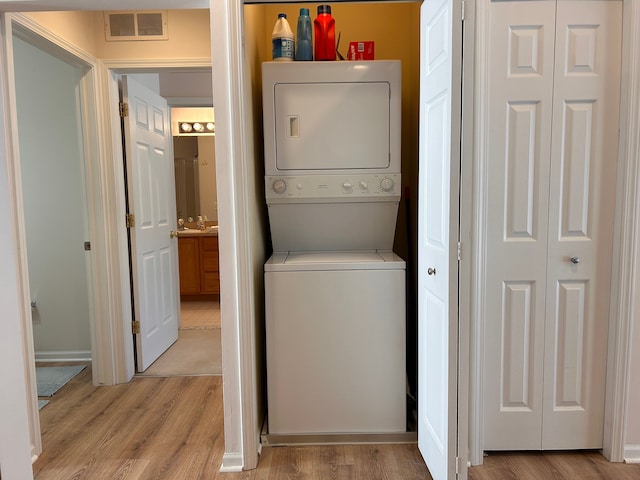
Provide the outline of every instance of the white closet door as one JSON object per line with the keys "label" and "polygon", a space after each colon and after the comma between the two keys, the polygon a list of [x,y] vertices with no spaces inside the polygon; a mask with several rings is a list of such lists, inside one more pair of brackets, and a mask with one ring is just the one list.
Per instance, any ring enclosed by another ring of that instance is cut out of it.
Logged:
{"label": "white closet door", "polygon": [[603,411],[615,175],[617,157],[621,20],[621,1],[550,0],[535,2],[494,2],[491,8],[493,37],[490,88],[490,146],[487,225],[486,320],[484,338],[484,449],[489,450],[599,448],[602,444]]}
{"label": "white closet door", "polygon": [[538,449],[541,439],[547,234],[549,159],[552,111],[553,57],[555,0],[525,2],[495,2],[491,7],[492,54],[489,103],[490,107],[489,172],[487,223],[487,259],[485,277],[486,304],[484,346],[484,444],[486,449]]}
{"label": "white closet door", "polygon": [[457,478],[458,474],[466,479],[466,465],[457,463],[459,443],[458,433],[458,264],[455,252],[458,240],[459,182],[459,163],[460,155],[462,36],[461,3],[455,0],[425,0],[421,7],[420,116],[420,155],[418,243],[418,329],[418,446],[433,480],[445,480]]}
{"label": "white closet door", "polygon": [[556,50],[550,185],[549,235],[545,340],[544,400],[542,447],[546,449],[602,448],[612,246],[618,141],[622,15],[622,1],[591,1],[559,0],[556,21]]}

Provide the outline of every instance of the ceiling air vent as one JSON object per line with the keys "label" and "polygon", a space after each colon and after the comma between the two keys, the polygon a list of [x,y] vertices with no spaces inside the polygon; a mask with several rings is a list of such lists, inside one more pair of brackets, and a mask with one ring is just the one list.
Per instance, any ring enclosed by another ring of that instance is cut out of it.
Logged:
{"label": "ceiling air vent", "polygon": [[106,41],[154,40],[168,40],[167,23],[167,15],[166,11],[148,11],[140,12],[118,11],[104,12]]}

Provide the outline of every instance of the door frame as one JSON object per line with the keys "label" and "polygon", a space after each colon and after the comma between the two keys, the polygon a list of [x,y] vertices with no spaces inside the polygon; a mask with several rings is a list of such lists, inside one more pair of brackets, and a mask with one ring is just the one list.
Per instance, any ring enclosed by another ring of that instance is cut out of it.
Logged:
{"label": "door frame", "polygon": [[[134,355],[134,338],[131,327],[133,316],[130,284],[128,234],[124,219],[127,211],[124,162],[119,161],[111,161],[109,166],[111,179],[109,194],[112,198],[108,211],[113,222],[112,251],[119,260],[119,264],[127,266],[118,270],[119,299],[120,313],[112,323],[113,333],[113,347],[114,370],[113,374],[114,384],[128,382],[133,378],[136,369]],[[130,60],[116,59],[101,61],[99,70],[104,104],[102,120],[106,152],[106,157],[112,159],[122,159],[124,154],[122,146],[122,133],[119,108],[120,96],[119,80],[121,75],[130,74],[146,74],[157,73],[162,70],[175,71],[186,69],[201,70],[212,69],[211,59],[164,59]]]}
{"label": "door frame", "polygon": [[[220,256],[222,338],[225,385],[223,392],[225,419],[224,431],[225,451],[220,470],[224,473],[256,468],[261,447],[260,439],[261,427],[259,406],[259,372],[257,365],[254,294],[255,286],[251,239],[253,229],[247,214],[254,191],[248,181],[247,170],[252,160],[250,144],[253,140],[251,98],[246,79],[244,32],[244,0],[211,0],[210,13],[212,44],[212,56],[217,64],[213,72],[216,125],[216,157],[225,161],[215,162],[218,184],[219,222],[226,227],[219,231],[220,248],[225,248],[225,254]],[[237,417],[233,423],[226,420],[232,417]]]}
{"label": "door frame", "polygon": [[105,330],[101,327],[109,316],[110,307],[104,286],[108,281],[108,272],[104,267],[107,261],[103,246],[105,237],[102,189],[102,176],[98,143],[97,112],[93,100],[98,89],[95,60],[76,47],[63,40],[21,14],[6,13],[2,17],[6,66],[6,92],[8,99],[7,107],[10,118],[7,128],[7,165],[9,173],[9,192],[12,202],[17,249],[17,269],[20,304],[20,322],[22,326],[23,359],[25,370],[32,460],[42,452],[35,375],[35,358],[28,275],[26,234],[23,209],[17,115],[15,92],[12,39],[15,32],[37,48],[61,60],[85,71],[80,83],[82,137],[86,162],[83,166],[84,190],[88,201],[87,212],[87,230],[94,250],[86,267],[89,295],[93,384],[104,384],[107,380],[102,369],[103,361],[108,352],[104,347]]}
{"label": "door frame", "polygon": [[[612,277],[605,409],[603,455],[611,461],[619,462],[624,459],[624,437],[627,414],[628,373],[631,360],[631,331],[634,297],[635,279],[639,273],[635,265],[637,254],[636,245],[640,239],[634,221],[640,214],[638,198],[640,194],[640,143],[636,141],[639,125],[640,107],[640,5],[633,0],[623,0],[622,65],[622,77],[619,150],[616,195]],[[486,212],[488,208],[486,201],[488,170],[488,145],[486,132],[488,128],[488,89],[490,22],[491,0],[476,0],[475,61],[475,97],[473,106],[475,141],[473,164],[472,201],[467,204],[468,212],[467,219],[473,239],[471,246],[473,262],[471,266],[470,311],[470,318],[478,319],[471,324],[470,361],[469,445],[471,465],[480,465],[483,461],[483,395],[482,388],[484,317],[484,289],[481,275],[486,265],[486,247],[483,243]]]}

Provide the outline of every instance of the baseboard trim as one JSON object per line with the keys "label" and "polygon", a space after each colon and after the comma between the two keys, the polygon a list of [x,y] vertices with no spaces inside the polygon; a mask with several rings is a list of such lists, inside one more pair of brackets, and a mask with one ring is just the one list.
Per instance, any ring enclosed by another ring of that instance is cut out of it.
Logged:
{"label": "baseboard trim", "polygon": [[90,362],[92,359],[92,352],[89,350],[84,350],[80,351],[35,351],[35,362],[49,362],[72,361],[83,361]]}
{"label": "baseboard trim", "polygon": [[624,452],[624,462],[631,464],[640,464],[640,445],[625,445]]}
{"label": "baseboard trim", "polygon": [[222,460],[222,464],[219,471],[222,473],[226,473],[241,472],[243,469],[243,457],[241,454],[233,453],[225,453]]}

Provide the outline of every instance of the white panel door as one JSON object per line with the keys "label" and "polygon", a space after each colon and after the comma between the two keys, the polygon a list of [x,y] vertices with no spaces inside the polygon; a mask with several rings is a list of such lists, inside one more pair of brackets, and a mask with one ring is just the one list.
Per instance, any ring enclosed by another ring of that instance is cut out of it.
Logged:
{"label": "white panel door", "polygon": [[492,63],[490,83],[490,123],[494,126],[490,140],[487,224],[486,319],[484,334],[484,446],[485,450],[564,449],[601,448],[602,440],[606,345],[607,341],[618,122],[621,25],[621,2],[560,0],[554,1],[492,3]]}
{"label": "white panel door", "polygon": [[537,449],[540,445],[542,417],[542,399],[548,202],[549,153],[551,137],[555,1],[544,0],[528,2],[496,2],[491,5],[491,53],[489,112],[490,131],[488,160],[487,257],[485,276],[486,304],[484,346],[484,444],[486,449],[511,449],[517,437],[517,449]]}
{"label": "white panel door", "polygon": [[461,18],[460,3],[453,0],[425,0],[421,7],[420,152],[418,254],[418,282],[419,286],[418,325],[418,445],[434,480],[456,479],[457,428],[458,310],[458,268],[457,259],[460,150],[461,60]]}
{"label": "white panel door", "polygon": [[557,9],[552,148],[551,153],[548,263],[542,443],[543,449],[602,448],[604,407],[614,209],[618,148],[618,125],[620,86],[622,1],[559,0]]}
{"label": "white panel door", "polygon": [[140,332],[136,337],[137,371],[145,371],[178,337],[179,313],[179,301],[177,255],[177,239],[169,236],[176,220],[174,168],[169,112],[166,101],[157,94],[129,78],[123,77],[123,99],[129,108],[129,113],[124,122],[125,132],[127,179],[129,211],[135,215],[135,227],[130,229],[134,316],[140,323]]}

